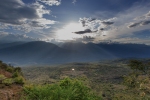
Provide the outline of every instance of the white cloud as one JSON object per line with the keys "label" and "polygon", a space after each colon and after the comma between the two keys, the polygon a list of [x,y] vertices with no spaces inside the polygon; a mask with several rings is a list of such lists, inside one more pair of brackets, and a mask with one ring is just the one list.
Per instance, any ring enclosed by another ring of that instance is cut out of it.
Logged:
{"label": "white cloud", "polygon": [[50,6],[57,5],[57,6],[61,4],[61,0],[37,0],[37,1],[45,4]]}

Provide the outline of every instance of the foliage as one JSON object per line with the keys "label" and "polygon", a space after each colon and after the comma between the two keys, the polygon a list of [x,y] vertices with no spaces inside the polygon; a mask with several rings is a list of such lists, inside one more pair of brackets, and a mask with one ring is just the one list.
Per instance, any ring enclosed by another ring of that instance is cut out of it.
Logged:
{"label": "foliage", "polygon": [[3,80],[7,78],[5,76],[0,74],[0,80]]}
{"label": "foliage", "polygon": [[95,95],[91,92],[90,88],[89,88],[82,83],[82,82],[78,80],[74,80],[67,78],[63,80],[57,84],[47,85],[30,86],[28,87],[27,85],[24,89],[24,91],[25,97],[22,97],[26,100],[101,100],[101,97],[99,97]]}
{"label": "foliage", "polygon": [[135,60],[130,60],[128,65],[132,70],[136,70],[137,72],[137,70],[145,72],[145,71],[147,68],[146,69],[147,65],[146,67],[142,62],[143,61]]}
{"label": "foliage", "polygon": [[15,71],[12,76],[12,78],[15,78],[19,76],[19,75],[18,71]]}
{"label": "foliage", "polygon": [[15,71],[21,72],[21,68],[19,67],[15,67],[14,70]]}
{"label": "foliage", "polygon": [[6,72],[7,71],[12,73],[13,71],[13,67],[10,67],[10,66],[6,68]]}
{"label": "foliage", "polygon": [[21,76],[14,78],[14,83],[23,85],[25,83],[25,79]]}
{"label": "foliage", "polygon": [[10,79],[4,79],[6,80],[2,81],[2,83],[8,86],[13,84],[14,83],[13,79],[9,78]]}
{"label": "foliage", "polygon": [[134,73],[132,73],[124,77],[124,85],[125,85],[129,88],[134,88],[138,86],[140,84],[137,80],[138,75]]}

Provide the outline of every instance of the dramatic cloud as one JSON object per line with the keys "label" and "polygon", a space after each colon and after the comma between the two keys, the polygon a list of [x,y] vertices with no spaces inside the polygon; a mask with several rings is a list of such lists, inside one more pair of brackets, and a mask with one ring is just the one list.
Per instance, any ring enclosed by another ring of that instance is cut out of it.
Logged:
{"label": "dramatic cloud", "polygon": [[98,32],[96,31],[92,31],[89,29],[87,29],[83,31],[74,32],[72,33],[78,34],[82,34],[91,33]]}
{"label": "dramatic cloud", "polygon": [[[106,19],[104,18],[101,19],[101,18],[94,19],[94,17],[92,21],[92,18],[80,18],[79,22],[83,25],[83,27],[90,29],[91,31],[95,30],[99,30],[95,33],[94,40],[94,42],[107,41],[111,41],[115,40],[119,42],[124,42],[125,44],[125,41],[129,43],[147,43],[145,42],[149,40],[148,39],[144,40],[146,38],[143,38],[143,39],[137,36],[134,36],[136,38],[132,38],[128,39],[125,37],[128,37],[133,36],[134,33],[135,32],[143,30],[149,29],[150,25],[150,17],[149,4],[138,4],[138,3],[136,4],[130,8],[126,10],[115,15],[115,17]],[[82,35],[84,32],[81,31]],[[142,6],[145,5],[144,7]],[[137,39],[138,38],[140,39]]]}
{"label": "dramatic cloud", "polygon": [[82,25],[84,27],[92,30],[93,31],[97,31],[95,30],[102,31],[105,29],[108,29],[106,28],[114,24],[114,22],[112,21],[116,20],[116,18],[112,18],[104,20],[100,20],[95,18],[80,18],[79,21]]}
{"label": "dramatic cloud", "polygon": [[57,5],[57,6],[61,4],[61,0],[36,0],[38,1],[46,4],[47,5],[51,6],[56,5]]}
{"label": "dramatic cloud", "polygon": [[133,19],[135,20],[135,21],[131,23],[128,27],[130,28],[138,26],[142,26],[150,24],[150,10],[149,12],[141,16],[139,16]]}
{"label": "dramatic cloud", "polygon": [[35,8],[28,5],[26,5],[20,0],[1,0],[0,3],[0,22],[12,24],[14,24],[18,25],[23,24],[25,19],[32,19],[39,18],[39,17]]}
{"label": "dramatic cloud", "polygon": [[50,10],[46,10],[45,8],[46,7],[40,4],[41,3],[36,2],[32,4],[26,4],[21,0],[1,0],[0,3],[0,28],[3,29],[4,29],[4,26],[7,26],[7,28],[12,27],[14,29],[20,30],[22,31],[29,32],[33,30],[39,29],[43,29],[51,27],[48,25],[55,24],[55,21],[43,18],[43,15],[46,14],[50,14]]}

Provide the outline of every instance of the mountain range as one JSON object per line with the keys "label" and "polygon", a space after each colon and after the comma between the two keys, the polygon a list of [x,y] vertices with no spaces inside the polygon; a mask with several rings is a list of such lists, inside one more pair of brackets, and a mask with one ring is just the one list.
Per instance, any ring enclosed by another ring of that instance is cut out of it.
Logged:
{"label": "mountain range", "polygon": [[82,43],[72,43],[74,42],[63,43],[60,45],[56,45],[52,43],[41,41],[33,41],[31,42],[22,42],[4,43],[0,43],[0,60],[1,60],[8,63],[19,65],[24,65],[43,64],[58,64],[76,62],[84,62],[95,61],[108,60],[122,58],[150,58],[150,47],[149,45],[139,44],[131,44],[111,43],[96,43],[98,44],[92,43],[86,43],[88,44]]}

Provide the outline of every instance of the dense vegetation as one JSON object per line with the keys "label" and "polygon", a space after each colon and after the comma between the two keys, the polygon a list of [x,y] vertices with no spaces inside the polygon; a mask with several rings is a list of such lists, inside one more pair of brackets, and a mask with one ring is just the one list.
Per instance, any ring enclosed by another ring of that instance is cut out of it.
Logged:
{"label": "dense vegetation", "polygon": [[24,99],[27,100],[102,100],[102,98],[98,96],[97,96],[92,92],[90,88],[83,84],[81,81],[73,79],[67,78],[65,78],[65,79],[56,84],[52,84],[40,85],[36,86],[38,85],[33,85],[25,86],[24,89],[24,94],[25,96],[21,98],[24,100]]}

